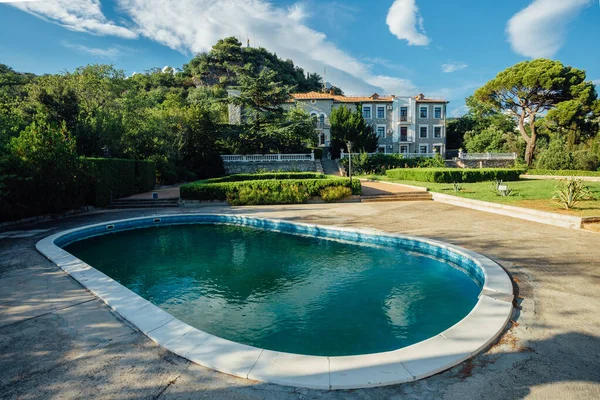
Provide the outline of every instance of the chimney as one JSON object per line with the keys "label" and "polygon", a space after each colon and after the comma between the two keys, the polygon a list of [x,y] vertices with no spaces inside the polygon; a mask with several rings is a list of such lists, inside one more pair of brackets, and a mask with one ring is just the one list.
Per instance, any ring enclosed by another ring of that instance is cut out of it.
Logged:
{"label": "chimney", "polygon": [[335,88],[331,87],[333,88],[330,88],[329,93],[331,95],[335,95]]}

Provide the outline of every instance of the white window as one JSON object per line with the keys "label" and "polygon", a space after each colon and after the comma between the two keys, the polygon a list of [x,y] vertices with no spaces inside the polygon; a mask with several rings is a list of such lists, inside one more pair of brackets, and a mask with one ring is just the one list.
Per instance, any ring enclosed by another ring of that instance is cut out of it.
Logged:
{"label": "white window", "polygon": [[408,120],[408,108],[406,107],[401,107],[400,110],[400,121],[403,122],[407,122]]}
{"label": "white window", "polygon": [[442,154],[443,145],[439,144],[435,144],[433,147],[433,152],[438,154]]}
{"label": "white window", "polygon": [[420,145],[419,148],[419,152],[422,154],[427,154],[428,152],[428,145]]}
{"label": "white window", "polygon": [[378,138],[383,139],[386,137],[386,126],[384,125],[378,125],[377,128],[377,134]]}
{"label": "white window", "polygon": [[362,113],[363,111],[363,118],[367,119],[371,119],[371,106],[363,106]]}
{"label": "white window", "polygon": [[408,146],[406,145],[401,145],[400,148],[400,153],[403,154],[407,154],[408,152]]}
{"label": "white window", "polygon": [[385,106],[378,106],[377,109],[377,118],[380,119],[385,119],[386,117],[386,110]]}
{"label": "white window", "polygon": [[442,107],[435,107],[434,110],[434,118],[437,119],[441,119],[442,117]]}
{"label": "white window", "polygon": [[428,117],[428,107],[426,106],[421,106],[420,109],[420,114],[419,114],[421,119],[427,119]]}
{"label": "white window", "polygon": [[428,126],[426,125],[423,125],[419,126],[419,138],[423,139],[427,139],[428,137]]}
{"label": "white window", "polygon": [[439,125],[440,126],[434,126],[434,130],[433,135],[434,138],[441,138],[442,136],[443,126]]}

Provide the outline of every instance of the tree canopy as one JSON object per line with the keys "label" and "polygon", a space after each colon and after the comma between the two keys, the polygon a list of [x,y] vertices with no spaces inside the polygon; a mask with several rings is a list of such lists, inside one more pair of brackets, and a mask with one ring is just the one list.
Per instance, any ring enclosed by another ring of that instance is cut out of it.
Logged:
{"label": "tree canopy", "polygon": [[498,112],[505,112],[512,116],[516,119],[519,131],[526,143],[525,160],[528,165],[532,164],[538,135],[538,127],[536,123],[539,118],[547,113],[551,119],[560,119],[559,115],[563,116],[568,115],[572,116],[586,114],[594,108],[597,96],[593,83],[586,80],[585,71],[568,66],[564,66],[561,62],[545,59],[537,59],[530,61],[523,61],[501,72],[484,86],[475,92],[476,99]]}

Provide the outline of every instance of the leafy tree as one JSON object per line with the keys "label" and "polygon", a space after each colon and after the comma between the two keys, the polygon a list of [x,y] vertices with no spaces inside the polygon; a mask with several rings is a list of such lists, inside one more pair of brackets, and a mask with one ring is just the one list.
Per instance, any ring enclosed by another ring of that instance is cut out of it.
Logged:
{"label": "leafy tree", "polygon": [[239,81],[239,95],[231,97],[230,101],[234,104],[241,107],[243,111],[244,129],[239,136],[246,152],[253,152],[266,153],[275,148],[278,141],[278,127],[284,116],[283,104],[290,98],[290,87],[275,81],[276,73],[266,68],[257,73],[253,73],[251,65],[248,65],[238,71]]}
{"label": "leafy tree", "polygon": [[80,170],[75,141],[68,131],[64,122],[60,125],[32,122],[19,136],[12,139],[9,148],[9,159],[4,162],[4,171],[5,195],[1,204],[3,214],[19,217],[44,212],[54,212],[71,208],[84,198],[78,185],[77,174]]}
{"label": "leafy tree", "polygon": [[373,152],[377,149],[378,143],[378,139],[372,127],[366,124],[363,116],[361,106],[354,111],[344,105],[332,110],[330,117],[332,144],[332,152],[336,155],[342,147],[346,152],[348,142],[352,142],[352,152]]}
{"label": "leafy tree", "polygon": [[323,82],[321,75],[314,73],[306,73],[302,68],[295,66],[292,60],[282,60],[272,53],[263,48],[243,47],[241,42],[236,37],[229,37],[218,41],[209,52],[200,54],[193,58],[183,69],[184,74],[192,77],[195,84],[205,86],[218,86],[222,88],[240,85],[238,72],[241,67],[249,64],[255,73],[265,68],[275,72],[275,80],[291,87],[292,91],[302,92],[322,90]]}
{"label": "leafy tree", "polygon": [[519,131],[526,143],[525,160],[528,165],[532,164],[538,133],[536,121],[539,116],[555,108],[562,102],[576,100],[584,104],[588,104],[596,99],[596,95],[592,82],[586,82],[585,71],[566,66],[559,62],[546,59],[538,59],[519,63],[501,72],[484,86],[476,91],[475,98],[498,112],[506,112],[517,119]]}

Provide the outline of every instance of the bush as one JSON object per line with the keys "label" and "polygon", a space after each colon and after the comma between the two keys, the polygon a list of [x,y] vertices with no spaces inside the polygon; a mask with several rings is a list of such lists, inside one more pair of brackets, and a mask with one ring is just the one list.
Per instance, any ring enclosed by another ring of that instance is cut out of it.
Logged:
{"label": "bush", "polygon": [[551,141],[551,142],[548,148],[537,157],[536,166],[537,169],[551,169],[549,170],[573,169],[573,156],[566,148],[564,141],[565,140],[555,139]]}
{"label": "bush", "polygon": [[549,170],[533,169],[527,171],[527,175],[537,175],[560,176],[585,176],[600,177],[600,171],[571,170]]}
{"label": "bush", "polygon": [[322,159],[323,155],[323,149],[321,148],[317,148],[315,149],[314,150],[314,154],[315,160],[319,160]]}
{"label": "bush", "polygon": [[526,170],[518,169],[463,169],[441,168],[417,168],[413,169],[397,169],[386,171],[387,176],[393,179],[400,180],[408,180],[424,182],[446,183],[463,182],[476,182],[500,180],[507,181],[514,181],[519,180],[519,176]]}
{"label": "bush", "polygon": [[282,186],[280,191],[273,191],[266,187],[255,187],[243,186],[237,191],[232,191],[227,194],[227,201],[232,205],[256,205],[279,204],[299,204],[306,203],[310,197],[305,187],[300,184]]}
{"label": "bush", "polygon": [[572,209],[579,202],[583,200],[588,200],[592,198],[591,193],[582,180],[571,178],[566,179],[561,179],[557,185],[556,190],[552,198],[558,202],[561,206],[568,210]]}
{"label": "bush", "polygon": [[173,185],[177,183],[178,181],[178,176],[176,172],[172,170],[165,170],[162,174],[162,183],[166,185]]}
{"label": "bush", "polygon": [[597,155],[594,154],[587,150],[579,150],[572,153],[573,161],[572,168],[575,170],[598,171],[600,165],[600,161]]}
{"label": "bush", "polygon": [[[239,191],[244,188],[267,190],[274,192],[285,192],[294,186],[303,188],[309,196],[320,196],[322,190],[328,187],[334,187],[338,186],[350,188],[350,180],[345,178],[313,179],[271,179],[249,180],[235,180],[227,181],[227,179],[235,179],[234,176],[197,182],[181,186],[180,191],[182,198],[188,200],[196,200],[207,201],[216,200],[223,201],[234,198]],[[353,180],[351,189],[353,194],[360,195],[361,191],[361,185],[359,180]]]}
{"label": "bush", "polygon": [[321,191],[321,197],[324,201],[328,202],[332,202],[340,200],[348,197],[352,195],[351,189],[347,187],[342,187],[336,186],[338,187],[327,187]]}

